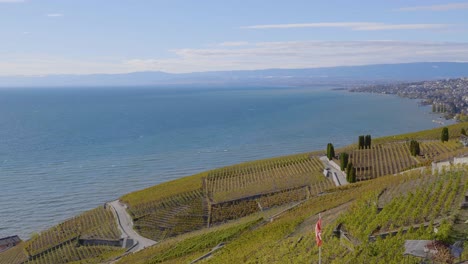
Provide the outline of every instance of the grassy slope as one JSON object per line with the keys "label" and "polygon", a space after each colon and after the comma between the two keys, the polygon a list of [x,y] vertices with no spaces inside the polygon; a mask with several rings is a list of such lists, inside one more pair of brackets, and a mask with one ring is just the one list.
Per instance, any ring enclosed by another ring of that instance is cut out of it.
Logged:
{"label": "grassy slope", "polygon": [[[442,127],[431,129],[421,131],[391,136],[384,137],[373,139],[373,143],[381,143],[395,141],[412,139],[421,140],[440,140],[441,135]],[[462,128],[468,129],[468,121],[463,123],[458,123],[453,125],[447,126],[449,129],[449,133],[450,139],[458,139],[460,135],[461,129]]]}

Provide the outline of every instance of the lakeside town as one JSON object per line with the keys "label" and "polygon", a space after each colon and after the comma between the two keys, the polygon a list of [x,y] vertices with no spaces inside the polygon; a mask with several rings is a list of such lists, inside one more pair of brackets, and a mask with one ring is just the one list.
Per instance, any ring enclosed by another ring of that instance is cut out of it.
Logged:
{"label": "lakeside town", "polygon": [[445,118],[449,119],[454,118],[463,121],[467,118],[468,110],[468,78],[464,77],[465,78],[450,79],[404,83],[376,84],[359,87],[350,89],[351,92],[366,92],[388,94],[394,94],[403,97],[413,99],[422,99],[421,105],[432,105],[432,112],[444,113]]}

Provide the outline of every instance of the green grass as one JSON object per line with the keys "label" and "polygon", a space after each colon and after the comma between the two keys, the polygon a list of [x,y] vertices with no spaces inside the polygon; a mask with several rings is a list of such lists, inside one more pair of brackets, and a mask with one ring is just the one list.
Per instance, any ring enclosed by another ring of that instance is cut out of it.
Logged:
{"label": "green grass", "polygon": [[[404,134],[389,136],[373,139],[373,143],[382,143],[398,141],[405,141],[413,139],[418,140],[440,140],[441,136],[442,127],[431,129],[421,131],[408,133]],[[460,137],[461,128],[468,128],[468,122],[462,122],[464,123],[459,123],[447,126],[449,130],[449,134],[450,138],[455,140]]]}
{"label": "green grass", "polygon": [[125,195],[120,198],[121,201],[127,204],[131,207],[136,206],[143,204],[162,200],[169,197],[199,189],[202,187],[201,178],[207,176],[209,172],[201,173],[186,177],[159,184],[145,189],[130,193]]}

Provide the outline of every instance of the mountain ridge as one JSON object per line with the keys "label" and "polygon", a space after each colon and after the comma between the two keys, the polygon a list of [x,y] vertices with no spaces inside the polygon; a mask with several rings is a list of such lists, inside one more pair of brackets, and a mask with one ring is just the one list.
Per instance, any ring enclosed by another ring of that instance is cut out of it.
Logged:
{"label": "mountain ridge", "polygon": [[417,63],[380,64],[353,66],[289,69],[272,69],[198,72],[186,73],[170,73],[159,71],[148,71],[114,74],[87,74],[83,75],[73,74],[66,74],[35,76],[0,76],[0,87],[51,87],[92,86],[141,86],[164,85],[189,85],[193,84],[210,85],[227,85],[248,84],[271,85],[298,85],[305,84],[368,81],[372,82],[379,81],[409,81],[463,77],[468,76],[468,62],[419,62]]}

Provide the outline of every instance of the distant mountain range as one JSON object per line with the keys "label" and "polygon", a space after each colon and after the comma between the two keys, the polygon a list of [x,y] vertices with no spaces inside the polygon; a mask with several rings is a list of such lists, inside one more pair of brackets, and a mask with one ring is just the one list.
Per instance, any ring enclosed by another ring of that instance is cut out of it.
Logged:
{"label": "distant mountain range", "polygon": [[408,81],[427,80],[464,77],[468,77],[468,63],[444,62],[425,62],[421,63],[387,64],[357,66],[350,66],[319,68],[293,69],[276,69],[254,70],[200,72],[176,74],[161,72],[138,72],[122,74],[61,75],[33,76],[0,76],[0,87],[29,87],[110,86],[194,85],[274,85],[295,85],[343,83],[365,82]]}

